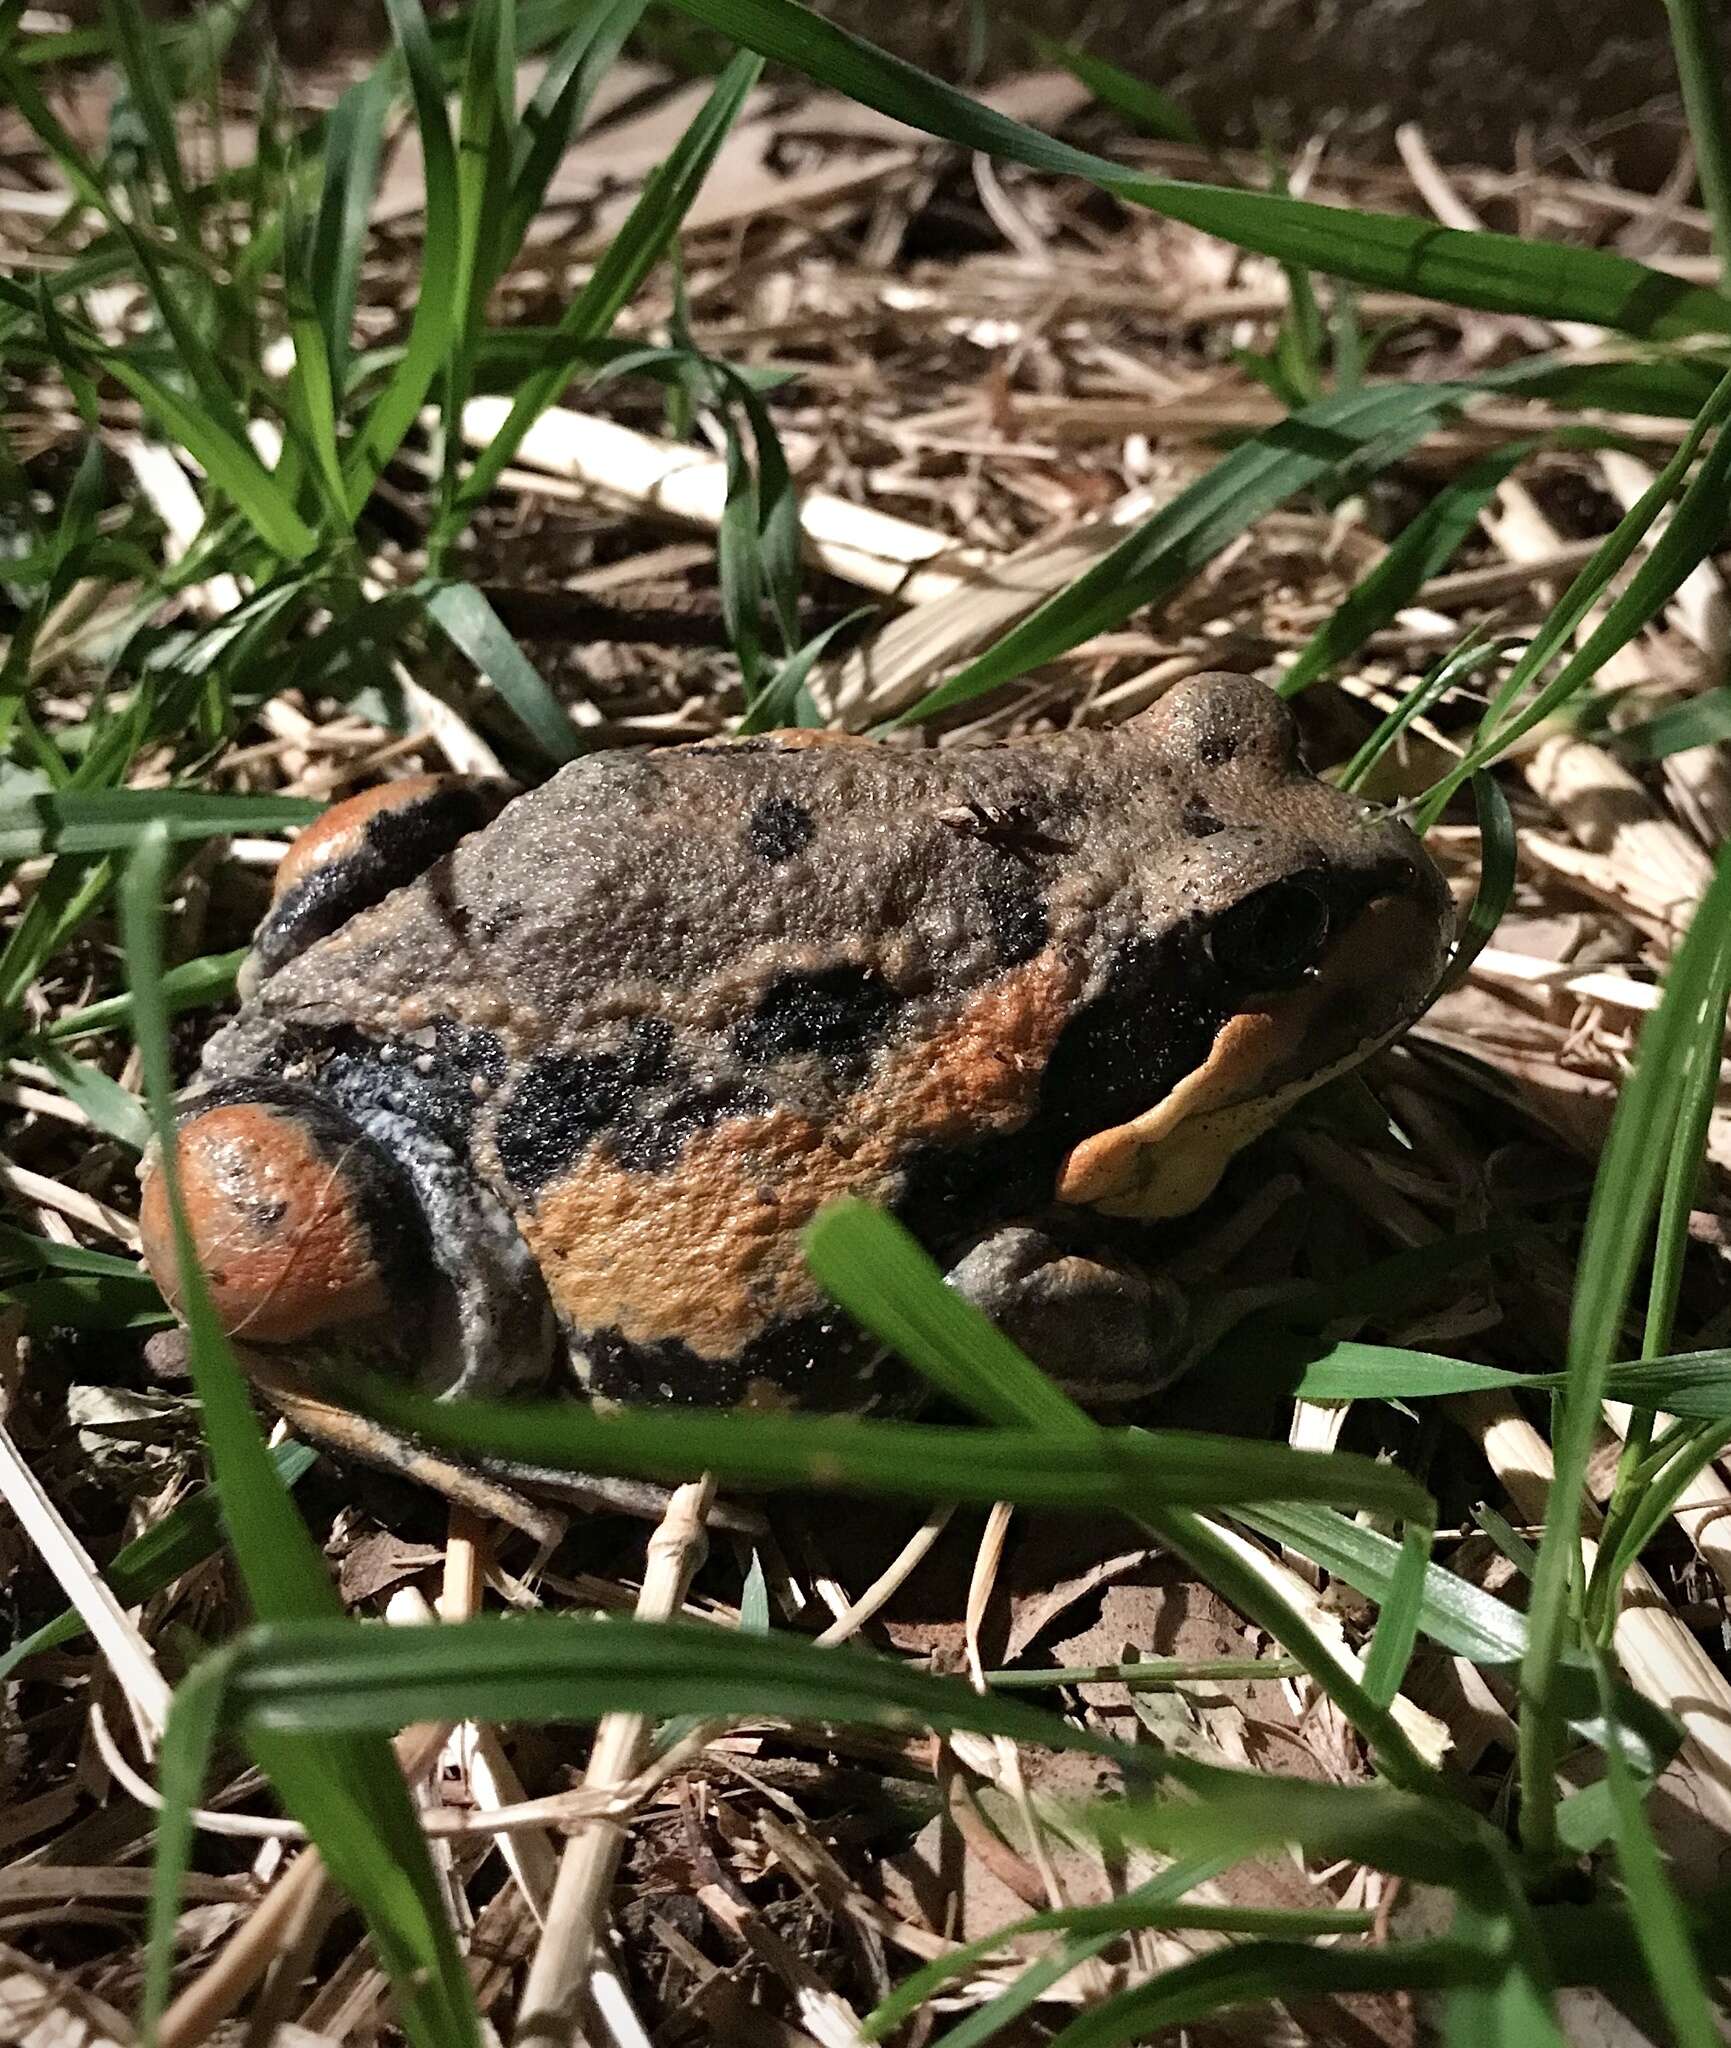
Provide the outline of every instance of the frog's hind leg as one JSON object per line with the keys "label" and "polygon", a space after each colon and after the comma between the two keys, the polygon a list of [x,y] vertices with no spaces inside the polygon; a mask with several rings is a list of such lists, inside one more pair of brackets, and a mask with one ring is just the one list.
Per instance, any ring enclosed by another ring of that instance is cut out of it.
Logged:
{"label": "frog's hind leg", "polygon": [[1073,1250],[1042,1228],[1018,1223],[978,1240],[950,1270],[947,1279],[1067,1392],[1088,1406],[1140,1399],[1169,1383],[1188,1361],[1186,1304],[1180,1291],[1131,1263]]}
{"label": "frog's hind leg", "polygon": [[298,835],[278,867],[272,903],[260,925],[239,980],[244,996],[299,953],[396,889],[416,879],[467,835],[488,823],[509,799],[508,787],[451,776],[423,775],[386,783],[334,805]]}
{"label": "frog's hind leg", "polygon": [[[544,1382],[552,1364],[555,1335],[543,1281],[510,1216],[454,1152],[406,1118],[382,1109],[350,1112],[291,1082],[227,1082],[184,1100],[174,1146],[193,1245],[225,1332],[251,1346],[293,1347],[295,1357],[330,1374],[357,1363],[403,1376],[434,1394],[496,1394]],[[150,1155],[144,1165],[140,1223],[147,1263],[172,1306],[180,1294],[174,1236],[160,1160]]]}

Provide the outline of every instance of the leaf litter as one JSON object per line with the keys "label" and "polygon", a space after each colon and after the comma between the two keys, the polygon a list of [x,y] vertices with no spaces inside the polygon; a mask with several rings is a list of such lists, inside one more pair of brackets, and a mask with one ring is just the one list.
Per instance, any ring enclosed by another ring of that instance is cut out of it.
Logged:
{"label": "leaf litter", "polygon": [[[1272,347],[1289,302],[1281,267],[1072,183],[970,159],[856,106],[782,82],[755,88],[686,226],[677,297],[661,269],[620,323],[634,343],[678,324],[706,354],[759,373],[803,500],[803,632],[870,615],[810,673],[817,708],[856,729],[903,711],[1284,410],[1246,364]],[[1712,555],[1595,679],[1597,719],[1532,736],[1500,776],[1515,824],[1511,903],[1469,974],[1372,1073],[1241,1163],[1180,1254],[1189,1276],[1256,1302],[1301,1282],[1324,1297],[1308,1328],[1527,1368],[1562,1357],[1584,1201],[1640,1025],[1731,815],[1724,747],[1643,751],[1638,734],[1720,689],[1727,602]],[[458,1817],[437,1866],[483,2018],[508,2029],[572,1841],[587,1872],[595,2021],[606,2039],[846,2041],[909,1968],[1050,1907],[1102,1905],[1159,1875],[1163,1855],[1095,1841],[1073,1817],[1111,1767],[979,1737],[800,1728],[772,1719],[687,1728],[601,1727],[588,1762],[569,1728],[434,1729],[420,1745],[422,1805]],[[851,1632],[929,1670],[1088,1668],[1053,1697],[1078,1727],[1330,1786],[1370,1782],[1364,1743],[1256,1625],[1132,1531],[1015,1514],[970,1631],[983,1518],[966,1510],[921,1546],[915,1510],[848,1516],[776,1499],[756,1534],[679,1532],[654,1591],[640,1522],[563,1514],[551,1550],[362,1467],[321,1460],[296,1492],[354,1613],[478,1610],[649,1606],[733,1628]],[[1454,550],[1301,703],[1311,761],[1338,764],[1466,634],[1527,637],[1682,437],[1679,419],[1500,397],[1439,424],[1398,463],[1346,494],[1272,509],[1168,597],[942,720],[934,741],[1126,717],[1186,673],[1235,666],[1277,681],[1419,510],[1513,432],[1534,440]],[[461,564],[592,745],[688,740],[727,730],[742,709],[715,565],[727,456],[715,411],[682,439],[664,385],[626,375],[571,392],[520,447],[465,540]],[[126,1672],[77,1639],[38,1654],[6,1681],[0,1908],[7,2018],[21,2040],[130,2039],[153,1815],[113,1772],[117,1746],[148,1782],[153,1758],[128,1721]],[[28,1276],[0,1377],[17,1452],[101,1564],[190,1501],[184,1388],[151,1386],[131,1333]],[[259,1776],[231,1753],[209,1784],[176,1946],[172,2041],[203,2039],[197,1993],[227,1971],[237,2006],[250,1995],[240,1910],[299,1887],[303,1918],[254,2011],[323,2039],[369,2038],[392,2024],[388,1987],[350,1916],[286,1849]],[[377,662],[364,690],[266,695],[204,771],[212,792],[326,799],[390,772],[493,766],[519,744],[496,694],[437,660],[423,674]],[[1514,225],[1707,276],[1705,215],[1576,171],[1441,168],[1409,146],[1403,168],[1316,158],[1307,197]],[[611,72],[493,309],[493,328],[527,337],[552,326],[703,95],[631,62]],[[1357,1401],[1327,1436],[1417,1464],[1444,1509],[1435,1560],[1519,1606],[1524,1570],[1473,1519],[1487,1505],[1525,1542],[1542,1514],[1543,1439],[1505,1396],[1458,1395],[1435,1407]],[[55,1250],[128,1250],[134,1148],[40,1104],[67,1084],[19,1054],[6,1101],[8,1222]],[[1685,1671],[1715,1715],[1726,1706],[1724,1478],[1709,1460],[1646,1553],[1632,1681],[1667,1705]],[[976,2018],[1036,1959],[1057,1960],[1001,2039],[1050,2040],[1078,2009],[1219,1945],[1206,1927],[1130,1933],[1080,1955],[1048,1931],[955,1977],[938,2009]],[[1605,347],[1536,322],[1369,290],[1355,302],[1385,375],[1444,380],[1541,351],[1588,363]],[[209,628],[242,601],[217,570],[171,598],[97,578],[38,646],[34,716],[61,732],[91,715],[107,654],[141,602],[167,628]],[[1397,1705],[1486,1812],[1506,1802],[1513,1757],[1511,1678],[1430,1644],[1408,1670]],[[183,868],[166,928],[172,963],[245,943],[279,842],[271,819]],[[423,172],[411,130],[388,152],[356,314],[363,348],[400,338],[417,292]],[[1287,1857],[1211,1872],[1187,1897],[1214,1908],[1337,1908],[1391,1926],[1400,1886],[1367,1866]],[[234,1575],[218,1557],[180,1568],[137,1606],[137,1639],[171,1679],[245,1619]],[[1712,1350],[1731,1324],[1723,1214],[1731,1128],[1720,1091],[1709,1121],[1676,1348]],[[1653,1816],[1677,1867],[1712,1876],[1731,1817],[1731,1761],[1692,1729]],[[98,424],[147,539],[186,549],[185,467],[137,459],[159,443],[131,398],[108,391]],[[57,268],[58,172],[8,112],[0,245],[15,276]],[[1469,748],[1483,685],[1468,679],[1413,720],[1366,786],[1385,801],[1415,798]],[[417,579],[440,451],[412,436],[378,482],[379,594]],[[32,1036],[120,990],[113,925],[98,916],[45,961],[21,993]],[[1280,1374],[1210,1375],[1208,1364],[1175,1392],[1161,1423],[1277,1435],[1300,1428]],[[41,492],[61,489],[84,431],[60,386],[16,375],[7,433]],[[1406,2043],[1421,2021],[1404,1993],[1302,1999],[1286,2039]],[[1349,1655],[1363,1648],[1373,1610],[1346,1579],[1238,1534]],[[0,1533],[0,1568],[20,1636],[64,1604],[40,1557],[15,1532]],[[1051,71],[1000,88],[1005,112],[1101,134],[1075,79]],[[1479,883],[1480,834],[1453,813],[1429,841],[1463,904]],[[1104,132],[1118,160],[1167,175],[1208,174],[1195,149]],[[1264,1662],[1281,1674],[1136,1684],[1139,1662]],[[136,1092],[137,1056],[117,1031],[76,1043],[109,1080]],[[76,133],[101,138],[109,95],[81,80],[61,106]],[[221,160],[244,163],[257,129],[226,85]],[[14,869],[7,918],[25,920],[50,871],[44,854]],[[629,1825],[582,1832],[585,1780]],[[1366,1271],[1389,1282],[1367,1308],[1330,1284]],[[296,78],[305,108],[329,107],[342,78]],[[484,445],[498,418],[477,395],[462,427]],[[164,786],[168,752],[135,764],[133,789]],[[106,312],[118,336],[141,317],[123,290]],[[1476,1256],[1423,1258],[1481,1232]],[[176,1027],[184,1064],[203,1016]]]}

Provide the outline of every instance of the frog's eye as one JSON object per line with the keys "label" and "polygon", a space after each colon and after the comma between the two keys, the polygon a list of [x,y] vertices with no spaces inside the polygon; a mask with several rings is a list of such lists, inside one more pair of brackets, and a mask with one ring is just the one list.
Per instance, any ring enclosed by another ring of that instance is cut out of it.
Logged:
{"label": "frog's eye", "polygon": [[1309,882],[1289,878],[1272,884],[1228,909],[1212,923],[1206,943],[1215,962],[1238,983],[1261,989],[1290,984],[1317,959],[1329,934],[1330,909],[1322,893]]}

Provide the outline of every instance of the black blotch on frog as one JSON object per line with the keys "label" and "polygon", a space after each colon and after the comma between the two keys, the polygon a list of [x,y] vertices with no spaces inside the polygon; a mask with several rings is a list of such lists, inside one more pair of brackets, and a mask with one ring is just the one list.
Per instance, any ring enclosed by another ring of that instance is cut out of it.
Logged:
{"label": "black blotch on frog", "polygon": [[790,796],[777,792],[761,798],[750,812],[747,827],[747,838],[753,852],[774,866],[794,857],[809,844],[815,832],[815,822],[808,808]]}
{"label": "black blotch on frog", "polygon": [[784,1057],[815,1053],[848,1068],[859,1067],[889,1033],[904,999],[880,976],[866,968],[848,965],[808,972],[791,973],[777,978],[765,991],[752,1015],[733,1028],[734,1051],[752,1064],[765,1065]]}
{"label": "black blotch on frog", "polygon": [[629,1171],[656,1173],[672,1167],[692,1135],[732,1117],[764,1113],[771,1104],[763,1090],[741,1083],[698,1082],[674,1052],[672,1031],[664,1019],[637,1019],[619,1047],[591,1053],[542,1055],[530,1062],[500,1110],[494,1137],[504,1174],[517,1192],[529,1198],[565,1174],[589,1148],[602,1145],[616,1164]]}

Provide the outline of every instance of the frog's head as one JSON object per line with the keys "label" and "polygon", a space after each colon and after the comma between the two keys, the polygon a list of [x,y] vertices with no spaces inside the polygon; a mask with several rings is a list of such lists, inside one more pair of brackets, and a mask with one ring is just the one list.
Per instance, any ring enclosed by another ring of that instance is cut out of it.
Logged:
{"label": "frog's head", "polygon": [[1101,999],[1109,1029],[1127,1030],[1128,1010],[1141,999],[1143,1026],[1168,1034],[1158,1099],[1076,1144],[1059,1170],[1058,1198],[1113,1214],[1153,1219],[1184,1214],[1210,1194],[1234,1153],[1271,1127],[1303,1095],[1352,1068],[1414,1021],[1435,989],[1453,930],[1452,904],[1442,879],[1411,832],[1375,807],[1316,780],[1300,764],[1292,715],[1270,690],[1250,678],[1209,674],[1183,683],[1125,731],[1124,787],[1147,824],[1141,900],[1160,909],[1119,955],[1120,988]]}

